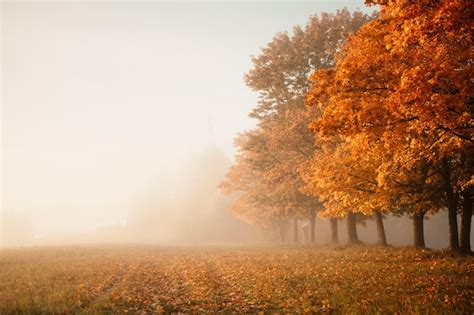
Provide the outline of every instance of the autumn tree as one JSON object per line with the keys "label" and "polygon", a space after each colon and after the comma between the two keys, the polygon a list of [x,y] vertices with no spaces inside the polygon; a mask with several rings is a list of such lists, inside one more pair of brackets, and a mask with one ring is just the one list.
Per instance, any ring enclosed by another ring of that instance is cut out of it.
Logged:
{"label": "autumn tree", "polygon": [[387,245],[386,237],[383,222],[383,214],[389,211],[388,202],[379,191],[374,170],[379,160],[377,151],[367,149],[371,142],[359,135],[350,140],[339,138],[328,138],[318,137],[318,142],[321,143],[321,148],[314,155],[313,159],[308,162],[302,176],[307,183],[305,190],[311,193],[319,195],[325,206],[325,210],[321,212],[321,216],[338,217],[347,217],[348,233],[348,242],[351,244],[359,242],[355,222],[358,213],[359,217],[374,216],[377,225],[378,241],[380,245]]}
{"label": "autumn tree", "polygon": [[273,221],[284,218],[284,214],[278,207],[271,189],[266,182],[264,177],[267,165],[272,163],[273,156],[267,154],[266,143],[264,136],[256,130],[239,134],[235,141],[239,151],[235,158],[235,162],[227,173],[224,179],[219,185],[220,189],[226,194],[237,193],[231,205],[229,210],[238,218],[249,223],[265,226],[271,225]]}
{"label": "autumn tree", "polygon": [[[414,216],[441,208],[440,202],[444,203],[449,212],[450,249],[458,249],[457,213],[462,195],[463,226],[461,240],[463,250],[469,251],[469,229],[472,213],[473,158],[473,119],[472,52],[473,8],[468,1],[414,1],[380,1],[382,9],[380,17],[362,27],[341,51],[334,70],[316,72],[312,78],[314,86],[307,97],[307,103],[320,109],[322,113],[314,119],[313,128],[321,135],[338,139],[338,146],[344,146],[362,136],[370,140],[371,145],[364,155],[379,151],[369,179],[375,177],[379,196],[383,196],[392,208],[412,206]],[[372,199],[370,205],[377,205]]]}
{"label": "autumn tree", "polygon": [[[308,194],[303,190],[304,184],[301,175],[301,171],[308,160],[312,158],[313,154],[319,147],[308,127],[310,122],[318,110],[305,108],[305,94],[309,91],[310,85],[308,79],[311,73],[318,69],[331,68],[335,62],[335,54],[347,36],[372,18],[360,12],[351,13],[345,9],[333,14],[324,13],[319,16],[313,16],[304,29],[299,27],[295,27],[291,36],[286,33],[279,33],[262,51],[260,55],[252,58],[254,66],[245,76],[247,85],[259,94],[258,104],[249,115],[257,119],[259,132],[268,135],[267,142],[268,156],[278,156],[278,162],[266,170],[264,177],[271,180],[274,192],[283,192],[293,197],[286,200],[292,206],[292,218],[305,217],[311,222],[311,240],[314,241],[314,231],[316,211],[322,210],[322,206],[317,195],[313,194]],[[333,241],[337,241],[337,231],[333,232]],[[331,225],[333,229],[337,228],[337,222],[333,221]]]}
{"label": "autumn tree", "polygon": [[297,171],[284,165],[285,158],[280,151],[274,151],[269,147],[271,134],[267,132],[271,128],[257,128],[241,134],[236,139],[236,144],[239,149],[235,162],[219,186],[226,193],[237,192],[236,198],[229,209],[236,217],[251,223],[255,223],[265,227],[276,226],[279,230],[281,236],[284,223],[288,218],[294,216],[294,211],[317,207],[314,198],[305,195],[297,189],[298,184],[287,182],[296,178],[293,173]]}

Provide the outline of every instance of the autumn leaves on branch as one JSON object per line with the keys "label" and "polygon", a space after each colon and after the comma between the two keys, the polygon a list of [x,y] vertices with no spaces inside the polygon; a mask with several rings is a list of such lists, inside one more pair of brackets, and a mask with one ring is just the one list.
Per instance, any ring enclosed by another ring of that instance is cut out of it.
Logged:
{"label": "autumn leaves on branch", "polygon": [[[314,240],[314,215],[327,218],[348,218],[348,228],[354,220],[373,217],[377,220],[380,244],[386,244],[382,217],[387,214],[408,215],[414,219],[414,245],[424,247],[423,216],[448,210],[450,249],[470,252],[474,158],[473,31],[474,10],[469,1],[419,1],[397,0],[380,2],[381,14],[369,16],[360,12],[350,13],[346,10],[312,17],[304,30],[295,26],[292,36],[280,33],[262,51],[261,55],[253,58],[254,67],[246,76],[247,85],[259,93],[259,102],[250,115],[258,120],[258,126],[253,130],[240,134],[235,142],[239,150],[234,164],[221,184],[222,191],[237,193],[231,211],[239,218],[266,226],[277,226],[289,218],[307,218],[311,223]],[[457,214],[461,214],[460,237],[457,224]],[[358,242],[356,234],[349,241]]]}

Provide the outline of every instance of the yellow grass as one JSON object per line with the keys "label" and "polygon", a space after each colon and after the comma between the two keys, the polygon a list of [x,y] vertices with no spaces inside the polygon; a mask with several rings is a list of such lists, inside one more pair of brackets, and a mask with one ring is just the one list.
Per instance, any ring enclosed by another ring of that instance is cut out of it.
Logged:
{"label": "yellow grass", "polygon": [[17,313],[79,313],[128,312],[132,313],[181,312],[264,312],[401,313],[460,313],[471,314],[474,310],[474,258],[451,256],[444,253],[400,248],[357,247],[340,249],[297,247],[246,248],[242,247],[222,248],[174,248],[135,246],[90,246],[4,250],[0,252],[0,314]]}

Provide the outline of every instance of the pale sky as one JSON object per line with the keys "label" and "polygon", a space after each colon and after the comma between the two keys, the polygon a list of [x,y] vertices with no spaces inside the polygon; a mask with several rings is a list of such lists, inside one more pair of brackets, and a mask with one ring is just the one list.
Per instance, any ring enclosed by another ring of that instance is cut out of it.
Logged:
{"label": "pale sky", "polygon": [[245,86],[242,75],[251,68],[250,55],[255,54],[279,31],[290,31],[295,24],[304,25],[311,15],[320,12],[332,12],[339,7],[364,8],[363,1],[315,1],[308,2],[178,2],[171,3],[149,2],[37,2],[3,1],[1,5],[2,171],[2,211],[20,212],[30,218],[36,233],[91,230],[100,225],[123,221],[141,193],[166,174],[172,174],[210,143],[209,120],[213,121],[214,143],[225,151],[230,159],[234,153],[233,140],[236,133],[252,127],[254,123],[246,116],[256,102],[256,95]]}

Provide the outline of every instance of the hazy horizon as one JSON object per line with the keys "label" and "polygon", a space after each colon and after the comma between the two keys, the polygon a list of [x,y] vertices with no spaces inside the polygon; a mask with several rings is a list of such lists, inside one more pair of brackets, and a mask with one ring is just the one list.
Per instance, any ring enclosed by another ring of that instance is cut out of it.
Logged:
{"label": "hazy horizon", "polygon": [[35,235],[91,232],[104,225],[123,224],[144,197],[157,186],[173,191],[183,177],[182,168],[208,147],[219,147],[230,160],[234,154],[233,139],[237,133],[256,124],[246,116],[258,98],[243,82],[243,74],[251,68],[251,55],[256,55],[278,32],[289,31],[296,25],[305,25],[311,15],[323,12],[333,12],[337,9],[363,7],[359,1],[324,1],[292,3],[257,2],[222,2],[206,3],[184,2],[165,3],[157,2],[134,3],[90,2],[84,3],[3,1],[2,6],[2,213],[18,214],[30,220]]}
{"label": "hazy horizon", "polygon": [[424,1],[305,0],[301,1],[247,0],[176,0],[126,1],[104,0],[0,0],[0,314],[158,314],[231,313],[338,314],[395,313],[474,314],[474,278],[472,204],[474,193],[474,147],[472,36],[474,10],[467,1]]}

